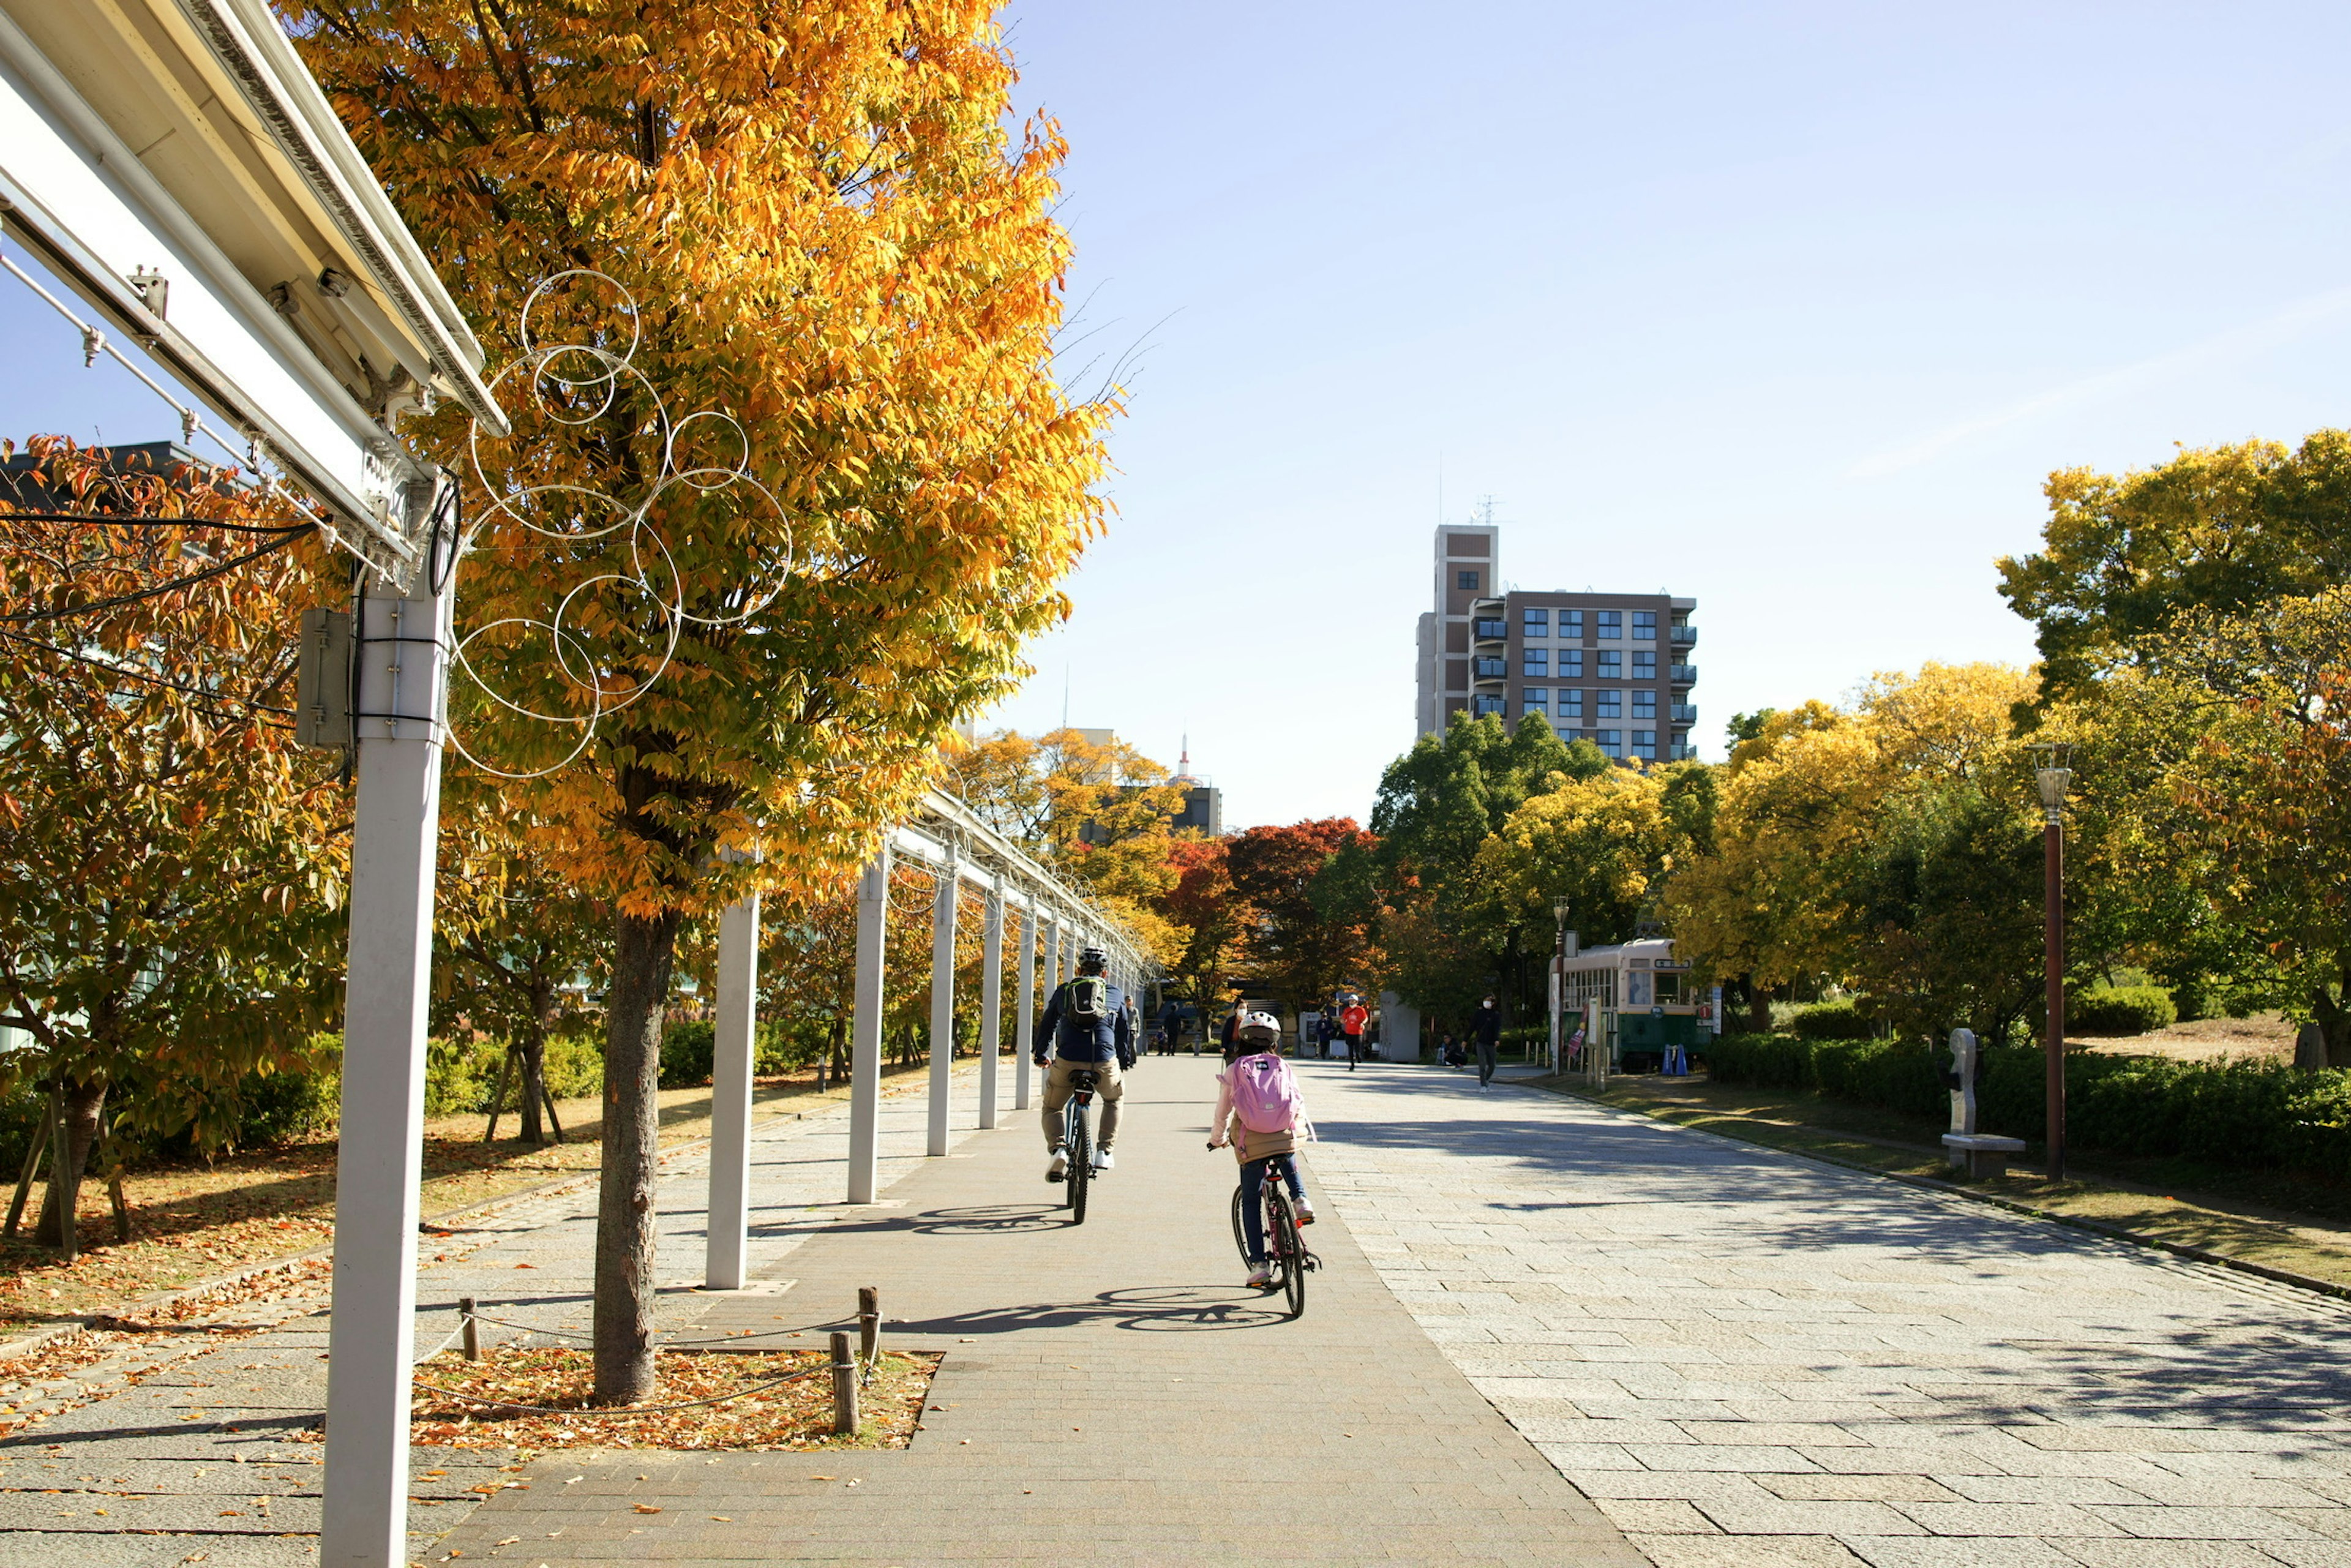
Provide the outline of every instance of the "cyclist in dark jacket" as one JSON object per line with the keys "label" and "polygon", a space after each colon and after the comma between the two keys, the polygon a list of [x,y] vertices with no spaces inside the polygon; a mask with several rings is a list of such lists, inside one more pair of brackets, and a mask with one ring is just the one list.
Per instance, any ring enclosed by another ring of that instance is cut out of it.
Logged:
{"label": "cyclist in dark jacket", "polygon": [[[1103,1104],[1092,1165],[1098,1170],[1113,1167],[1112,1150],[1120,1119],[1123,1069],[1134,1065],[1134,1014],[1122,989],[1104,981],[1106,953],[1090,946],[1080,954],[1077,977],[1055,988],[1036,1032],[1032,1058],[1039,1066],[1047,1068],[1041,1121],[1050,1156],[1046,1180],[1054,1183],[1065,1178],[1069,1161],[1063,1140],[1064,1110],[1073,1091],[1071,1076],[1081,1070],[1095,1073],[1095,1092]],[[1073,993],[1089,981],[1102,986],[1106,996],[1102,1017],[1092,1020],[1076,1018]]]}

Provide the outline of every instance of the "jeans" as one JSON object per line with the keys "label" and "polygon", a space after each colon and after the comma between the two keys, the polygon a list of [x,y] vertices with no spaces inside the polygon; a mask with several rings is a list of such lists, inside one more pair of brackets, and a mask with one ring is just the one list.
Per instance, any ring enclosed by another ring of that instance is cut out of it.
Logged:
{"label": "jeans", "polygon": [[1304,1200],[1303,1184],[1293,1155],[1283,1155],[1243,1163],[1240,1169],[1243,1223],[1249,1261],[1253,1267],[1266,1261],[1266,1240],[1263,1226],[1262,1187],[1268,1167],[1277,1166],[1294,1199]]}
{"label": "jeans", "polygon": [[1479,1040],[1476,1046],[1479,1083],[1482,1087],[1490,1081],[1496,1070],[1498,1046],[1493,1042]]}

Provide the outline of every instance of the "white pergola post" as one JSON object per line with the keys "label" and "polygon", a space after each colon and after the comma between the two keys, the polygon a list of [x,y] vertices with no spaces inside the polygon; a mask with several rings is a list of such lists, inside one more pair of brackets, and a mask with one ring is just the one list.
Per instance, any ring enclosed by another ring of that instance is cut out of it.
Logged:
{"label": "white pergola post", "polygon": [[852,1028],[852,1092],[847,1202],[868,1205],[875,1199],[877,1173],[877,1121],[881,1061],[886,923],[892,867],[891,850],[885,841],[861,879]]}
{"label": "white pergola post", "polygon": [[978,1127],[985,1131],[997,1127],[998,1118],[1005,904],[1001,886],[989,889],[986,896],[983,944]]}
{"label": "white pergola post", "polygon": [[754,1068],[759,896],[756,894],[723,911],[719,930],[714,1047],[711,1161],[708,1181],[705,1289],[737,1291],[747,1282],[748,1152]]}
{"label": "white pergola post", "polygon": [[1042,940],[1043,928],[1033,895],[1023,907],[1017,967],[1014,1110],[1027,1110],[1030,1103],[1031,1053],[1034,1042],[1036,961]]}
{"label": "white pergola post", "polygon": [[946,863],[938,870],[934,904],[934,938],[932,956],[927,1136],[926,1155],[943,1158],[949,1151],[956,933],[960,887],[957,860],[951,847]]}
{"label": "white pergola post", "polygon": [[349,902],[349,948],[329,1337],[322,1563],[374,1568],[407,1563],[411,1391],[425,1051],[452,583],[436,595],[422,583],[416,599],[364,601],[358,628],[357,781]]}

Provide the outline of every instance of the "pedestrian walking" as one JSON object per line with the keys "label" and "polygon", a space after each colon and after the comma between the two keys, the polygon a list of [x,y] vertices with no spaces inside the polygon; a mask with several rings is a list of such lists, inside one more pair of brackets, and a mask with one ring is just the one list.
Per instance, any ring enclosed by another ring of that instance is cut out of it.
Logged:
{"label": "pedestrian walking", "polygon": [[1479,1085],[1481,1092],[1487,1092],[1496,1071],[1501,1019],[1497,997],[1489,994],[1484,998],[1472,1025],[1479,1071]]}

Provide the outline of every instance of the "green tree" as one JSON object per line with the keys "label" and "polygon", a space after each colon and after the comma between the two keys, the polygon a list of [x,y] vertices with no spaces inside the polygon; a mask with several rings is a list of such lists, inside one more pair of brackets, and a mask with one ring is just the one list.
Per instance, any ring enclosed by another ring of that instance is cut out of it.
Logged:
{"label": "green tree", "polygon": [[2310,594],[2351,578],[2351,433],[2329,429],[2313,433],[2294,451],[2270,440],[2183,451],[2168,464],[2116,476],[2080,467],[2053,473],[2044,486],[2051,510],[2040,552],[2000,559],[2001,591],[2014,611],[2038,626],[2043,697],[2078,689],[2106,662],[2155,656],[2164,644],[2153,638],[2191,608],[2230,614],[2283,597]]}

